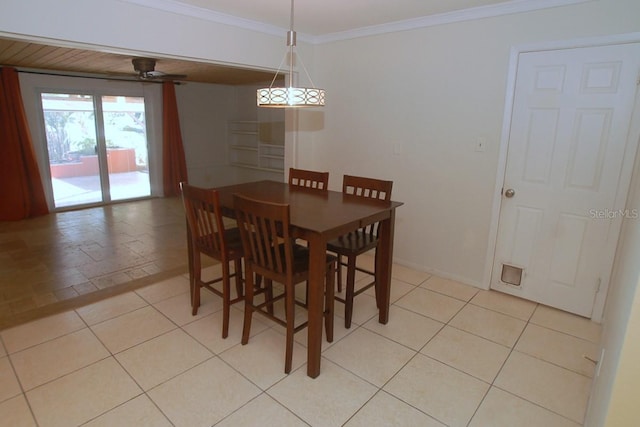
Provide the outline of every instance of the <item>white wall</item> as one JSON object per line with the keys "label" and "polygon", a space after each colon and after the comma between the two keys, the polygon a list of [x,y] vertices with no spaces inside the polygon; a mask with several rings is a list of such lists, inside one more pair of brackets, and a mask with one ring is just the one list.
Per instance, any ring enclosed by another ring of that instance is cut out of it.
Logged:
{"label": "white wall", "polygon": [[[624,219],[610,290],[608,294],[603,324],[603,330],[601,346],[604,350],[604,356],[600,362],[599,373],[594,379],[594,384],[589,406],[588,427],[634,425],[640,417],[640,408],[637,404],[637,400],[640,395],[640,335],[640,293],[637,288],[640,276],[640,218],[635,217],[635,213],[640,213],[640,162],[637,162],[626,208],[630,215]],[[640,120],[636,120],[636,126],[640,125]]]}
{"label": "white wall", "polygon": [[[395,180],[393,199],[406,202],[397,212],[395,256],[398,262],[477,286],[487,286],[484,282],[493,202],[511,46],[640,31],[640,2],[636,0],[601,0],[577,5],[439,26],[325,44],[316,46],[314,80],[328,91],[321,130],[310,133],[307,140],[301,137],[299,153],[306,152],[309,167],[331,171],[331,188],[339,188],[340,176],[346,172]],[[486,152],[473,151],[477,137],[487,138]],[[394,156],[394,145],[402,152]]]}
{"label": "white wall", "polygon": [[[264,82],[261,84],[248,84],[235,87],[235,95],[236,103],[232,118],[233,120],[244,121],[276,122],[280,121],[284,121],[284,110],[280,109],[264,108],[258,108],[256,102],[256,90],[260,87],[268,86],[270,82]],[[285,178],[282,172],[235,167],[231,167],[235,173],[234,178],[236,183],[260,180],[270,180],[281,181]]]}
{"label": "white wall", "polygon": [[[620,357],[611,391],[608,410],[606,412],[606,421],[600,425],[599,411],[593,410],[593,419],[589,418],[588,427],[603,425],[608,427],[635,426],[640,418],[640,409],[638,405],[638,397],[640,393],[640,368],[638,364],[640,357],[640,294],[637,290],[639,283],[635,284],[635,295],[632,300],[626,333],[622,338]],[[602,392],[602,401],[607,402],[607,394]],[[607,392],[609,388],[603,387]],[[594,388],[594,392],[599,389]]]}
{"label": "white wall", "polygon": [[234,86],[193,83],[188,83],[175,88],[181,123],[181,128],[190,183],[197,186],[214,187],[264,179],[283,180],[283,174],[268,171],[242,168],[229,165],[227,143],[228,122],[232,120],[259,121],[283,120],[283,110],[258,111],[256,104],[256,85],[244,85]]}
{"label": "white wall", "polygon": [[227,121],[233,118],[236,106],[235,93],[235,88],[231,86],[194,83],[176,86],[176,96],[189,179],[190,184],[206,187],[211,187],[227,185],[235,182],[235,168],[228,165],[226,142]]}

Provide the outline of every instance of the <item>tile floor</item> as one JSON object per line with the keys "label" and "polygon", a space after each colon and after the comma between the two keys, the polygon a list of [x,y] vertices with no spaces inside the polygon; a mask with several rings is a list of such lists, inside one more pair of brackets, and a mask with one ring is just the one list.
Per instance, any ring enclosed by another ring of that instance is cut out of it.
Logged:
{"label": "tile floor", "polygon": [[63,308],[77,305],[73,300],[85,303],[116,293],[124,287],[175,275],[186,271],[186,234],[184,214],[180,198],[165,198],[138,201],[82,210],[63,212],[21,221],[0,221],[0,328],[6,327]]}
{"label": "tile floor", "polygon": [[[229,337],[221,340],[221,303],[213,294],[203,290],[203,303],[196,317],[190,315],[187,276],[179,275],[132,291],[0,331],[0,421],[11,426],[249,426],[260,425],[295,426],[578,426],[582,425],[595,366],[583,356],[595,359],[600,326],[578,317],[500,293],[478,289],[395,265],[393,271],[392,305],[388,325],[377,323],[375,301],[370,292],[357,297],[352,328],[345,330],[342,323],[343,307],[338,302],[335,341],[324,344],[321,374],[316,380],[306,377],[306,329],[296,335],[293,373],[284,375],[284,336],[281,327],[255,316],[249,345],[241,346],[242,311],[239,305],[233,307]],[[214,275],[215,266],[206,269]]]}

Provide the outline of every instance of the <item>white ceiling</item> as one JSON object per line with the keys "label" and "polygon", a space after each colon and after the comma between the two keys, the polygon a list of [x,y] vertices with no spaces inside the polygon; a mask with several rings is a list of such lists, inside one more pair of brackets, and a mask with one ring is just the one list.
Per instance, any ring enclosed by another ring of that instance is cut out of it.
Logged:
{"label": "white ceiling", "polygon": [[[315,36],[347,31],[412,19],[504,3],[514,3],[514,0],[295,0],[294,29],[299,32]],[[284,28],[289,28],[291,4],[290,0],[174,0],[174,2],[205,9]]]}
{"label": "white ceiling", "polygon": [[[294,28],[305,41],[318,43],[401,30],[528,11],[561,6],[593,0],[295,0]],[[120,0],[152,8],[238,26],[277,35],[290,27],[291,0]]]}

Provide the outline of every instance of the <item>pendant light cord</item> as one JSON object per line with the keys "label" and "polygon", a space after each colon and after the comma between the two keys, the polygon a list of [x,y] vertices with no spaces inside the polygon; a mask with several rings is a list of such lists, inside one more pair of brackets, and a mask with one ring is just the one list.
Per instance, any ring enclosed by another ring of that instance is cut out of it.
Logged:
{"label": "pendant light cord", "polygon": [[293,31],[294,29],[294,0],[291,0],[291,4],[290,23],[290,30]]}
{"label": "pendant light cord", "polygon": [[[294,73],[293,69],[294,57],[294,49],[297,44],[297,35],[294,29],[294,0],[291,0],[290,25],[290,29],[287,35],[287,44],[289,48],[285,53],[270,84],[269,88],[272,88],[277,78],[288,55],[289,59],[288,87],[293,87],[293,81]],[[298,57],[299,61],[312,88],[315,86],[307,69],[301,57]]]}
{"label": "pendant light cord", "polygon": [[293,87],[293,72],[294,48],[297,42],[296,38],[296,34],[294,30],[294,0],[291,0],[290,28],[290,30],[287,36],[287,43],[289,47],[289,86],[290,88]]}

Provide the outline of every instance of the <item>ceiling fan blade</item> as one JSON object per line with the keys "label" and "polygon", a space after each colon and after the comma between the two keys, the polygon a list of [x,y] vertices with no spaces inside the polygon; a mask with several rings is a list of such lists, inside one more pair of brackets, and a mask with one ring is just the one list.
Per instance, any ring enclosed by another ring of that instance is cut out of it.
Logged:
{"label": "ceiling fan blade", "polygon": [[180,74],[169,74],[159,71],[149,71],[151,72],[140,73],[139,75],[140,79],[145,80],[166,80],[185,79],[188,75]]}

